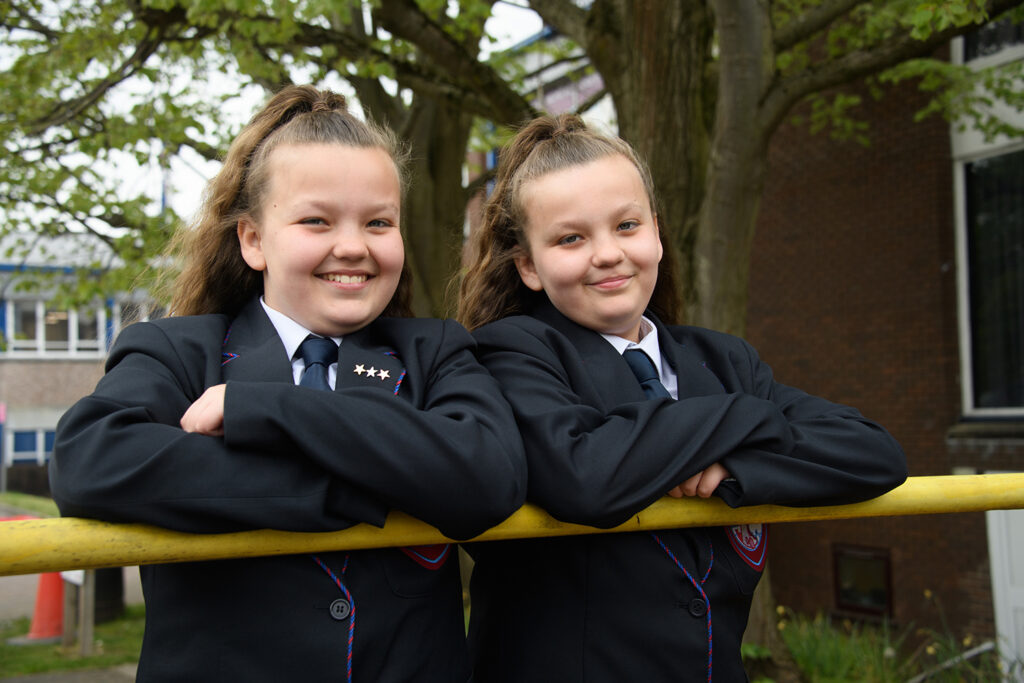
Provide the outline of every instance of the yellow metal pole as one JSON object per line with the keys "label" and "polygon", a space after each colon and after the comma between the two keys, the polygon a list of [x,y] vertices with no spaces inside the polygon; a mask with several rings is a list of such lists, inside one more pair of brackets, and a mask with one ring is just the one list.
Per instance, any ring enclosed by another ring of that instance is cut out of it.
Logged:
{"label": "yellow metal pole", "polygon": [[[25,520],[0,523],[0,576],[78,569],[194,561],[427,544],[451,541],[430,525],[394,511],[382,529],[363,524],[338,532],[306,533],[260,530],[223,534],[189,534],[141,525],[114,524],[74,518]],[[534,505],[526,505],[504,522],[472,540],[484,541],[703,526],[719,526],[760,522],[768,523],[965,512],[1024,508],[1024,473],[914,477],[893,491],[869,501],[849,505],[800,508],[766,505],[732,509],[718,499],[704,500],[663,498],[618,527],[608,530],[559,522]]]}

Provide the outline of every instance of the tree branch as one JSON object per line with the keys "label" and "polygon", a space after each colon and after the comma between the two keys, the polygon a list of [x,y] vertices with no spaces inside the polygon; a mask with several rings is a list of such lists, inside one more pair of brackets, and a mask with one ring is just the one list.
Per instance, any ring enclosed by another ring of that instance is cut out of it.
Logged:
{"label": "tree branch", "polygon": [[578,7],[570,0],[530,0],[529,5],[546,23],[581,46],[586,45],[586,25],[587,11]]}
{"label": "tree branch", "polygon": [[[759,108],[758,121],[764,135],[770,135],[796,103],[808,95],[876,73],[906,60],[928,56],[953,38],[973,30],[977,25],[951,26],[945,30],[933,32],[926,40],[919,40],[912,37],[907,29],[876,45],[848,53],[832,61],[780,80],[773,84],[766,93]],[[996,16],[1007,10],[1020,4],[1020,0],[990,0],[987,7],[989,16]]]}
{"label": "tree branch", "polygon": [[481,191],[486,187],[487,183],[494,179],[496,173],[496,169],[486,169],[478,176],[468,183],[463,192],[464,198],[464,203],[467,203]]}
{"label": "tree branch", "polygon": [[603,87],[600,90],[589,97],[576,108],[575,113],[581,115],[588,111],[604,98],[609,92],[607,88]]}
{"label": "tree branch", "polygon": [[41,35],[49,40],[54,42],[59,41],[62,36],[60,32],[54,31],[34,17],[23,11],[23,8],[11,3],[9,6],[16,19],[24,23],[24,25],[18,24],[9,24],[5,19],[0,25],[9,29],[16,29],[30,31]]}
{"label": "tree branch", "polygon": [[546,71],[560,65],[582,62],[588,62],[589,58],[584,52],[576,55],[566,56],[545,64],[534,70],[523,75],[523,80],[528,80],[534,78],[538,78]]}
{"label": "tree branch", "polygon": [[792,21],[775,29],[773,40],[776,54],[786,51],[799,43],[804,42],[842,16],[846,14],[864,0],[828,0],[822,4],[809,10],[804,14],[797,17]]}
{"label": "tree branch", "polygon": [[504,123],[517,123],[537,113],[526,99],[516,92],[487,64],[479,61],[421,10],[414,0],[382,0],[378,12],[381,26],[394,35],[415,45],[437,65],[438,70],[448,74],[452,81],[463,86],[491,104],[492,110],[490,117]]}
{"label": "tree branch", "polygon": [[63,125],[94,105],[111,89],[136,73],[160,46],[165,36],[171,27],[178,24],[185,15],[183,9],[177,7],[164,11],[144,10],[135,17],[148,28],[145,37],[136,45],[132,54],[108,74],[106,78],[101,79],[84,94],[79,97],[60,103],[46,116],[36,122],[36,127],[28,133],[36,136],[50,127]]}

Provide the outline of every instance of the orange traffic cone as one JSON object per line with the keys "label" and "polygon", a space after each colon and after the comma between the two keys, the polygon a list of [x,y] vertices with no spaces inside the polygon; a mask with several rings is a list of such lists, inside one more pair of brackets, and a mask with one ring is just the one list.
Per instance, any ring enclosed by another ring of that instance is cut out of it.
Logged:
{"label": "orange traffic cone", "polygon": [[9,639],[8,643],[13,645],[34,644],[57,642],[61,640],[63,628],[63,581],[60,572],[40,573],[34,610],[30,630],[26,636]]}

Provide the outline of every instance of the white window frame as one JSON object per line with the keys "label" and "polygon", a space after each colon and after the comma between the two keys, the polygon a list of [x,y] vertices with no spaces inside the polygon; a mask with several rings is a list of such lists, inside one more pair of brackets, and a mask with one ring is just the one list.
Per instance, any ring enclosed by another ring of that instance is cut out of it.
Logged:
{"label": "white window frame", "polygon": [[[38,465],[45,465],[53,453],[46,450],[46,434],[55,432],[56,427],[26,428],[9,428],[5,425],[4,434],[4,455],[4,466],[9,468],[21,464],[32,463]],[[35,449],[31,451],[15,451],[14,446],[15,438],[18,434],[35,432]],[[16,454],[20,454],[32,452],[31,458]]]}
{"label": "white window frame", "polygon": [[[1024,139],[1011,139],[1003,137],[987,142],[979,132],[972,130],[958,131],[955,124],[950,127],[953,162],[955,247],[957,267],[957,299],[962,402],[962,413],[965,417],[980,418],[1024,418],[1024,406],[1015,407],[985,408],[974,406],[973,359],[971,336],[968,263],[965,166],[971,162],[1024,150]],[[991,55],[972,60],[969,65],[980,69],[1024,59],[1024,45],[1013,45]],[[954,63],[963,64],[963,38],[952,40],[951,55]],[[1024,125],[1024,113],[1005,110],[1000,114],[1020,127]]]}
{"label": "white window frame", "polygon": [[[105,305],[99,304],[88,307],[96,316],[97,337],[95,346],[90,342],[86,347],[79,343],[79,309],[67,310],[68,340],[66,349],[48,349],[45,337],[45,319],[48,301],[44,298],[15,297],[4,300],[2,314],[5,318],[4,330],[6,350],[0,353],[0,357],[15,358],[51,358],[55,359],[78,358],[96,359],[104,357],[107,350],[107,315]],[[34,307],[36,320],[35,340],[15,339],[15,304],[31,303]]]}

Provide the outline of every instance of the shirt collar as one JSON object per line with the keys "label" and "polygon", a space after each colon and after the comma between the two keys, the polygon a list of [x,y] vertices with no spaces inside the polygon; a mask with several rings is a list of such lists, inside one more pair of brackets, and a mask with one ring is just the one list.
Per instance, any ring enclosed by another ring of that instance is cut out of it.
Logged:
{"label": "shirt collar", "polygon": [[645,352],[651,359],[659,375],[662,376],[662,358],[658,338],[658,331],[655,325],[646,317],[642,317],[640,327],[640,341],[636,342],[615,335],[601,334],[616,350],[620,354],[629,349],[637,348]]}
{"label": "shirt collar", "polygon": [[[261,295],[259,301],[275,328],[283,343],[289,359],[294,358],[300,344],[312,333],[303,326],[285,314],[270,307]],[[341,344],[343,337],[331,337],[337,344]]]}

